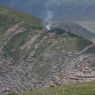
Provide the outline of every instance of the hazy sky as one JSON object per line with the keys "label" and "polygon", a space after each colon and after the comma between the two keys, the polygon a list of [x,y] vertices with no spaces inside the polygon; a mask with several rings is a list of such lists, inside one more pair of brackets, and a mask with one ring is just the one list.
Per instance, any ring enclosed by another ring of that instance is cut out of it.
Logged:
{"label": "hazy sky", "polygon": [[16,8],[21,10],[32,14],[33,15],[44,19],[46,16],[48,11],[51,11],[53,15],[53,19],[67,19],[72,20],[76,19],[74,20],[87,19],[95,19],[95,0],[0,0],[0,4],[4,4],[11,7]]}

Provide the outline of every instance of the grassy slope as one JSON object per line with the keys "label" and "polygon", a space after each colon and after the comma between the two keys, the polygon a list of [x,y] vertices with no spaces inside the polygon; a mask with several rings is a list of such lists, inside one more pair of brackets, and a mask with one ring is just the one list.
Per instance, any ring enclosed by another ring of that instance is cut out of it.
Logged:
{"label": "grassy slope", "polygon": [[[38,33],[34,32],[41,26],[41,22],[40,20],[36,18],[31,15],[16,11],[17,10],[14,10],[4,7],[1,6],[0,9],[0,47],[2,47],[4,44],[4,47],[5,54],[4,54],[6,58],[8,57],[12,57],[12,59],[18,59],[19,56],[20,58],[20,51],[19,49],[22,44],[23,46],[25,42],[32,37]],[[19,33],[16,33],[16,34],[12,36],[13,32],[12,33],[9,31],[10,33],[6,33],[8,32],[8,28],[9,29],[15,26],[16,28],[16,24],[20,24],[18,23],[24,23],[20,25],[18,25],[18,28],[24,27],[25,29],[25,31],[23,32],[19,31]],[[15,49],[17,51],[11,52],[11,51]],[[11,38],[10,39],[10,40],[7,39]],[[5,46],[4,43],[5,43],[6,43]]]}
{"label": "grassy slope", "polygon": [[20,11],[14,10],[7,7],[1,6],[0,4],[0,16],[1,14],[4,15],[12,17],[10,18],[15,18],[15,20],[20,21],[18,20],[22,21],[20,20],[26,21],[29,25],[29,22],[33,24],[35,24],[39,23],[40,20],[36,18],[29,14],[26,14]]}
{"label": "grassy slope", "polygon": [[38,91],[36,91],[30,92],[32,91],[28,92],[16,93],[11,93],[6,95],[95,95],[95,81],[91,81],[93,82],[89,82],[77,84],[66,85],[63,87],[52,88]]}
{"label": "grassy slope", "polygon": [[[39,60],[41,60],[44,55],[44,53],[50,49],[57,50],[63,50],[63,49],[67,51],[67,52],[71,51],[72,52],[77,52],[81,50],[86,46],[92,43],[90,43],[90,42],[81,38],[73,36],[69,36],[64,39],[64,37],[59,35],[57,35],[51,39],[49,34],[45,32],[40,35],[34,42],[34,43],[29,45],[32,46],[28,49],[29,46],[28,46],[27,42],[31,41],[31,37],[32,38],[40,32],[42,30],[39,27],[41,23],[40,20],[39,20],[35,18],[30,15],[29,15],[15,11],[12,10],[4,7],[0,7],[0,46],[2,46],[6,41],[6,44],[4,46],[5,57],[11,58],[17,61],[22,55],[28,56],[30,52],[34,51],[34,49],[36,53],[35,58],[37,62],[38,63],[34,65],[34,69],[37,69],[38,67],[38,71],[37,73],[42,75],[43,70],[44,69],[40,70],[41,69],[39,65]],[[54,88],[41,91],[33,92],[29,92],[21,93],[17,94],[17,95],[95,95],[95,82],[89,82],[91,83],[78,84],[67,86],[65,86],[61,88]],[[22,22],[23,20],[24,24],[22,26],[26,28],[26,30],[24,32],[18,33],[13,36],[12,36],[10,40],[6,40],[12,35],[6,35],[6,32],[8,29],[9,28],[17,23]],[[40,42],[40,44],[36,50],[34,45],[39,44]],[[51,44],[55,43],[55,41],[59,42],[53,45]],[[21,46],[22,47],[24,46],[26,47],[21,50]],[[53,41],[49,43],[48,41],[51,41],[52,39]],[[16,94],[9,94],[10,95],[16,95]],[[44,37],[47,37],[45,40]],[[47,66],[46,71],[48,68]],[[15,51],[12,51],[13,50]]]}
{"label": "grassy slope", "polygon": [[[42,56],[45,51],[45,50],[53,48],[52,49],[55,49],[56,50],[56,48],[58,48],[59,47],[60,50],[64,49],[65,51],[67,51],[67,52],[78,52],[87,46],[87,45],[91,44],[90,42],[82,39],[82,38],[79,38],[74,36],[68,36],[68,37],[67,36],[65,40],[63,36],[58,35],[56,37],[51,38],[49,36],[50,36],[48,33],[45,32],[40,34],[40,32],[42,32],[42,30],[41,30],[41,21],[40,20],[32,16],[33,15],[25,14],[25,13],[19,12],[15,10],[13,10],[5,7],[0,7],[0,47],[2,47],[4,45],[3,49],[4,49],[4,51],[5,53],[4,53],[5,58],[8,58],[8,59],[13,59],[13,60],[16,60],[17,63],[19,61],[19,58],[21,58],[22,56],[29,56],[29,53],[33,51],[35,51],[36,52],[36,55],[35,55],[37,59],[41,59]],[[19,33],[17,33],[16,34],[12,36],[12,35],[14,32],[11,33],[11,32],[9,34],[7,33],[8,29],[10,29],[12,26],[15,26],[15,25],[20,23],[23,22],[23,24],[22,25],[18,25],[19,26],[19,28],[21,28],[24,27],[25,28],[25,31],[24,32],[19,32]],[[31,43],[31,38],[33,38],[36,35],[40,34],[39,37],[36,38],[35,41],[32,44],[30,44],[30,46],[29,46],[28,42],[30,42]],[[39,44],[37,49],[35,49],[35,45],[40,43],[40,45]],[[48,40],[53,40],[53,42],[50,43],[48,43]],[[58,41],[58,43],[52,46],[53,43],[55,43],[55,41]],[[47,39],[44,39],[44,37],[47,37]],[[25,47],[23,49],[20,48]],[[44,41],[42,41],[44,39]],[[28,47],[30,47],[29,49]],[[39,54],[40,56],[38,56]]]}
{"label": "grassy slope", "polygon": [[[21,12],[4,7],[0,7],[0,46],[1,46],[5,45],[4,46],[5,55],[4,53],[5,58],[16,60],[17,60],[23,55],[27,56],[31,51],[35,50],[35,48],[34,48],[36,44],[40,43],[41,40],[42,41],[44,37],[48,37],[49,36],[48,33],[43,33],[35,40],[33,44],[30,45],[32,45],[31,48],[28,49],[28,47],[30,46],[26,45],[29,40],[36,35],[41,31],[41,21],[34,17],[31,16],[33,15],[28,15]],[[60,41],[58,42],[62,44],[59,46],[63,49],[66,49],[66,51],[78,51],[85,47],[85,45],[83,45],[85,43],[85,41],[81,39],[76,37],[72,37],[70,38],[68,37],[65,42],[59,42],[65,39],[64,38],[59,36],[57,36],[55,40]],[[9,33],[9,35],[7,32],[10,27],[15,26],[15,24],[21,23],[22,21],[23,23],[24,24],[18,26],[20,27],[24,27],[25,29],[25,31],[20,33],[16,33],[15,35],[11,36],[13,33]],[[48,41],[50,39],[44,39],[46,40],[41,43],[36,51],[36,54],[38,55],[40,54],[41,56],[41,52],[42,52],[52,44],[49,44]],[[24,46],[26,47],[21,50],[21,46],[22,47]],[[68,46],[69,44],[69,47],[72,47],[72,50],[71,48],[67,48]],[[78,44],[81,40],[82,43]],[[89,43],[88,41],[86,45],[90,44]],[[84,46],[81,48],[78,46]],[[4,43],[5,43],[7,44],[4,45]],[[38,33],[35,32],[38,31]],[[10,40],[7,39],[10,38]],[[53,39],[52,37],[51,41]],[[38,39],[39,41],[37,41]],[[71,44],[72,43],[74,44]],[[81,45],[80,44],[81,44],[83,44]]]}

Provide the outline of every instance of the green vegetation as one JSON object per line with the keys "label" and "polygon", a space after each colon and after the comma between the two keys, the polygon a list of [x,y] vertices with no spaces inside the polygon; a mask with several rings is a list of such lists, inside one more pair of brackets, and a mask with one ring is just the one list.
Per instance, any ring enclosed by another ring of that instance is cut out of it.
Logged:
{"label": "green vegetation", "polygon": [[0,15],[3,14],[1,15],[9,16],[15,19],[15,21],[18,21],[16,22],[20,21],[24,21],[28,23],[29,24],[30,23],[31,25],[31,23],[35,25],[35,24],[39,24],[40,22],[40,20],[36,18],[29,14],[26,14],[20,11],[14,10],[7,7],[0,6]]}
{"label": "green vegetation", "polygon": [[[26,58],[29,60],[25,60],[25,61],[29,61],[30,65],[29,63],[29,68],[24,67],[26,68],[25,74],[29,73],[30,81],[32,76],[31,75],[33,74],[37,76],[37,79],[43,81],[47,76],[48,78],[50,66],[52,65],[51,62],[53,61],[49,62],[46,60],[44,60],[45,54],[48,54],[48,51],[53,51],[57,53],[56,51],[61,51],[63,50],[67,52],[79,52],[89,45],[92,44],[90,41],[85,40],[82,38],[71,34],[61,35],[54,34],[50,34],[44,30],[42,31],[41,21],[31,15],[25,14],[21,12],[16,12],[18,11],[14,10],[4,7],[0,7],[0,47],[2,47],[3,51],[3,52],[2,56],[7,59],[11,61],[13,62],[11,63],[19,63],[19,61],[23,61],[19,59],[21,58],[26,59]],[[33,91],[18,93],[10,93],[5,95],[95,95],[95,81],[92,82],[77,84],[64,85],[63,87],[50,88],[42,90]],[[75,30],[76,32],[77,27],[73,26],[70,25],[71,28],[76,28]],[[92,52],[94,51],[95,54],[95,48],[94,49],[93,47]],[[27,58],[29,58],[33,59],[32,61]],[[23,64],[21,68],[20,66],[21,70],[23,68]],[[47,61],[47,62],[45,65],[44,63]],[[90,49],[88,52],[90,53]],[[59,55],[60,58],[61,55]],[[22,74],[24,73],[22,72],[21,72]],[[79,29],[80,31],[80,26]],[[64,63],[63,60],[62,62]],[[33,62],[33,67],[32,65]],[[29,69],[28,71],[27,68]],[[64,26],[63,28],[65,28]],[[58,53],[60,54],[60,52]],[[64,57],[64,54],[63,55]],[[24,72],[24,69],[23,70]]]}
{"label": "green vegetation", "polygon": [[[26,14],[22,12],[16,10],[12,10],[12,9],[1,6],[0,7],[0,47],[3,46],[4,52],[4,57],[8,59],[13,59],[16,63],[18,62],[20,57],[22,56],[23,52],[27,55],[27,52],[24,52],[24,50],[21,51],[20,48],[22,46],[32,37],[37,34],[36,33],[35,31],[38,30],[42,29],[41,28],[41,21],[38,19],[29,14]],[[24,30],[23,33],[21,29],[20,31],[20,28],[23,28],[24,26]],[[18,33],[14,33],[18,30],[19,29],[19,30]],[[28,51],[30,51],[29,49]]]}
{"label": "green vegetation", "polygon": [[19,33],[13,36],[4,47],[5,55],[4,53],[5,58],[11,57],[12,58],[15,60],[17,60],[19,58],[20,54],[19,48],[25,41],[27,37],[28,34],[29,36],[29,34],[26,30],[25,32]]}
{"label": "green vegetation", "polygon": [[36,91],[32,91],[31,93],[31,91],[27,92],[17,93],[10,93],[6,95],[95,95],[95,81],[91,81],[93,82],[83,83],[78,84],[80,83],[76,84],[66,85],[63,87],[51,88],[43,90]]}
{"label": "green vegetation", "polygon": [[[69,35],[66,37],[62,37],[64,36],[57,37],[57,41],[58,41],[55,45],[51,47],[52,51],[53,49],[58,50],[62,50],[63,49],[67,52],[78,52],[85,48],[87,46],[91,44],[92,43],[79,37],[73,36],[74,35]],[[90,52],[89,51],[89,53],[90,53]]]}
{"label": "green vegetation", "polygon": [[[35,57],[37,60],[37,62],[40,62],[42,59],[44,55],[44,52],[48,51],[50,49],[57,50],[55,49],[63,50],[63,49],[68,52],[78,52],[83,49],[90,44],[92,44],[88,41],[73,35],[69,35],[66,37],[58,35],[57,35],[54,37],[48,37],[50,36],[49,33],[45,32],[40,34],[42,31],[41,21],[38,19],[29,14],[26,14],[22,12],[18,12],[17,10],[13,10],[9,8],[3,7],[1,5],[0,10],[0,47],[4,46],[3,47],[4,52],[4,56],[6,59],[10,59],[14,61],[12,62],[18,63],[20,58],[23,56],[28,57],[32,51],[35,51]],[[37,37],[33,43],[32,42],[34,36],[38,35],[39,34],[41,35]],[[23,26],[25,30],[23,31],[19,29],[23,28]],[[58,41],[59,42],[53,45],[52,44],[56,42],[54,41]],[[35,49],[35,46],[38,45],[38,48]],[[51,40],[50,44],[48,41],[50,41]],[[46,39],[43,38],[46,37]],[[19,30],[18,32],[16,31]],[[53,39],[53,43],[52,41]],[[16,27],[18,28],[15,28]],[[16,32],[18,33],[15,33]]]}

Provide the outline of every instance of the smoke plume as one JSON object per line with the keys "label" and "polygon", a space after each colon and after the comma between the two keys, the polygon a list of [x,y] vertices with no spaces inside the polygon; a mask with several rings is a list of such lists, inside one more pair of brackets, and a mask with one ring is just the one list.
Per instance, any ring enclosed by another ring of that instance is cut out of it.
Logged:
{"label": "smoke plume", "polygon": [[45,5],[45,17],[43,21],[45,26],[47,29],[48,30],[50,30],[52,23],[52,21],[54,14],[51,8],[51,2],[48,1]]}

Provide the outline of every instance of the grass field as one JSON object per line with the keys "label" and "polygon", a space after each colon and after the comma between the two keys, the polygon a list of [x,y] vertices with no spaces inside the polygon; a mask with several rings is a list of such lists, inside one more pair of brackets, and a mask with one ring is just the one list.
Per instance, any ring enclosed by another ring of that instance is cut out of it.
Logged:
{"label": "grass field", "polygon": [[[63,87],[51,88],[43,90],[33,91],[18,93],[10,93],[5,95],[94,95],[95,95],[95,81],[91,81],[93,82],[89,82],[85,83],[87,82],[83,83],[80,83],[68,85],[66,85]],[[0,95],[4,95],[5,94],[2,94]]]}

